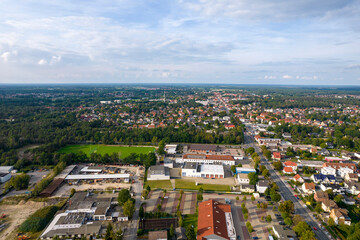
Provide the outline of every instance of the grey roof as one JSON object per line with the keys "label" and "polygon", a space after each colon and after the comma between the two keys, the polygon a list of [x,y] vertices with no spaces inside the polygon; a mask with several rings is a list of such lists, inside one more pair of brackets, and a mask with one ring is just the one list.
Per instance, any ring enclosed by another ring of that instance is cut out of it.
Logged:
{"label": "grey roof", "polygon": [[4,177],[8,175],[9,174],[11,173],[5,172],[0,172],[0,177]]}
{"label": "grey roof", "polygon": [[278,233],[280,237],[279,238],[280,240],[284,240],[293,238],[294,239],[298,239],[296,238],[296,234],[293,230],[289,229],[284,229],[284,227],[280,225],[273,225],[274,230]]}
{"label": "grey roof", "polygon": [[100,221],[96,221],[86,224],[83,225],[79,228],[69,228],[53,230],[49,231],[49,232],[42,236],[42,238],[51,238],[57,235],[59,236],[63,236],[82,235],[95,234],[96,236],[100,232],[102,225]]}
{"label": "grey roof", "polygon": [[182,168],[187,169],[197,169],[197,163],[195,162],[185,162],[184,167]]}
{"label": "grey roof", "polygon": [[218,149],[219,148],[215,145],[199,144],[190,144],[189,147],[190,150],[207,151],[217,151]]}
{"label": "grey roof", "polygon": [[269,181],[265,180],[261,180],[256,184],[261,187],[265,187],[269,186]]}
{"label": "grey roof", "polygon": [[165,175],[165,176],[169,175],[169,168],[164,166],[157,165],[155,166],[151,166],[149,169],[150,176],[151,175]]}

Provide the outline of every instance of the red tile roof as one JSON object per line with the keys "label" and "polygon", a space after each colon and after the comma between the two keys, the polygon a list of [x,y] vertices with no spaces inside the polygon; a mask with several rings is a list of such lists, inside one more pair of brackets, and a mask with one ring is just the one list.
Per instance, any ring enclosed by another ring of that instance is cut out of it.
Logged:
{"label": "red tile roof", "polygon": [[223,204],[214,200],[210,200],[199,203],[198,210],[198,221],[197,240],[205,240],[207,236],[212,235],[216,235],[229,240],[227,229],[225,216],[225,212],[231,212],[231,206],[227,204]]}
{"label": "red tile roof", "polygon": [[283,163],[285,164],[283,165],[288,166],[297,166],[297,163],[291,161],[287,161]]}
{"label": "red tile roof", "polygon": [[284,172],[290,173],[293,173],[293,168],[289,167],[284,167],[283,171],[284,169]]}
{"label": "red tile roof", "polygon": [[273,152],[273,157],[277,159],[281,159],[281,153],[279,152]]}

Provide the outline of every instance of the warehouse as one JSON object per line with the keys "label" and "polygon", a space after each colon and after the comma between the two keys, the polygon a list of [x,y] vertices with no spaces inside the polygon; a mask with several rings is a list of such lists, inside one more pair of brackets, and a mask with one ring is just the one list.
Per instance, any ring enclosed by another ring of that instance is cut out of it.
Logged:
{"label": "warehouse", "polygon": [[213,165],[196,163],[190,162],[186,162],[183,167],[182,170],[182,176],[185,177],[193,177],[212,178],[224,178],[224,169],[223,165]]}

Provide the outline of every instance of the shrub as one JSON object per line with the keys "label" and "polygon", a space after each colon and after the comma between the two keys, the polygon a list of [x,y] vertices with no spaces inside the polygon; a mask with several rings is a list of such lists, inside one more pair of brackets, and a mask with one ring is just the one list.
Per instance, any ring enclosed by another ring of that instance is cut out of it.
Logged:
{"label": "shrub", "polygon": [[55,214],[58,210],[58,206],[50,206],[40,209],[33,214],[24,222],[20,225],[19,230],[23,232],[38,232],[44,229],[46,226],[51,220]]}

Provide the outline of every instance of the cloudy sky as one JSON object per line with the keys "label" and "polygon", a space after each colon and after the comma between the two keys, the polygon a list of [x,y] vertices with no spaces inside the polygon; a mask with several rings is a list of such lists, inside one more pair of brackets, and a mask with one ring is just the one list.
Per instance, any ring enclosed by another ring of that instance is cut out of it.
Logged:
{"label": "cloudy sky", "polygon": [[282,0],[163,0],[75,0],[0,0],[0,83],[169,83],[237,83],[241,84],[360,85],[360,0],[300,0],[296,1]]}

